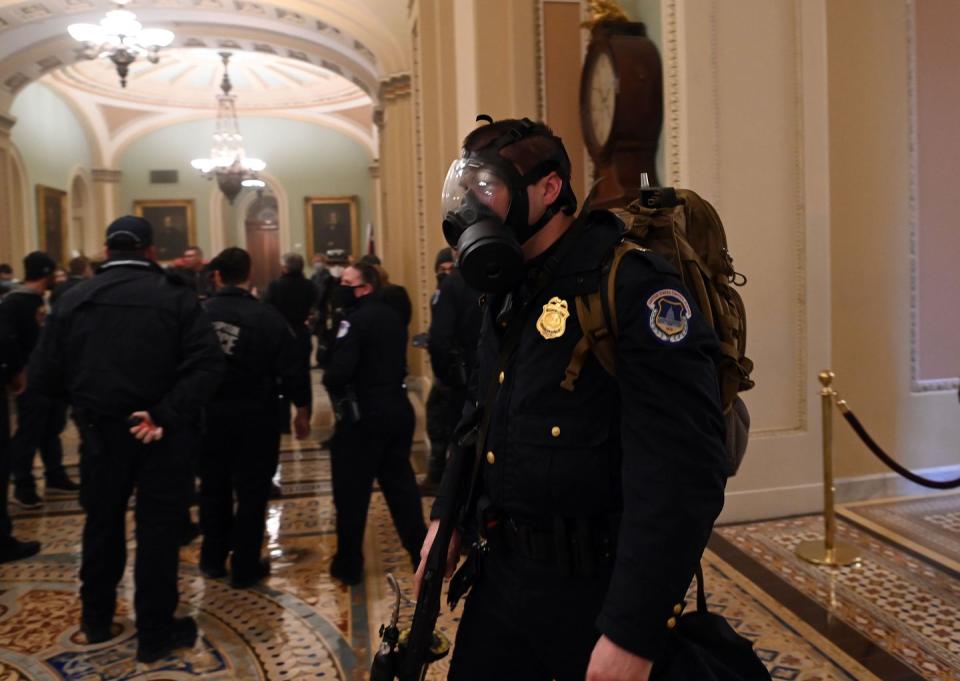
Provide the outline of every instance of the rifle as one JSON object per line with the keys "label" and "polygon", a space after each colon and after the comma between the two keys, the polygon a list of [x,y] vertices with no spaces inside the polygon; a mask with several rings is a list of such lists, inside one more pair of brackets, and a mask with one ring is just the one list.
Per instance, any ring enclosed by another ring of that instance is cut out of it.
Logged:
{"label": "rifle", "polygon": [[[381,643],[371,669],[370,681],[423,681],[429,665],[447,655],[451,647],[449,640],[440,632],[435,629],[441,605],[442,589],[449,547],[454,531],[464,515],[464,509],[468,503],[466,476],[470,471],[474,449],[474,441],[467,445],[461,440],[449,459],[445,475],[459,484],[451,485],[456,490],[440,515],[438,531],[427,557],[419,595],[409,629],[401,631],[398,624],[400,603],[403,596],[393,575],[386,576],[396,598],[390,624],[380,627]],[[468,433],[467,438],[477,433],[475,428]],[[451,608],[457,604],[455,600],[450,602]]]}

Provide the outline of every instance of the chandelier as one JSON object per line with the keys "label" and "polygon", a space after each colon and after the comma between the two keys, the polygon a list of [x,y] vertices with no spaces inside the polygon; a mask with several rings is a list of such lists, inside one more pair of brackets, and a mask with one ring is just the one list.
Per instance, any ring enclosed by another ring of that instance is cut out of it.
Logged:
{"label": "chandelier", "polygon": [[257,173],[266,167],[266,163],[260,159],[247,157],[244,150],[236,113],[236,97],[230,93],[232,89],[227,70],[231,52],[220,52],[224,67],[224,74],[221,84],[222,94],[217,95],[218,108],[216,126],[213,138],[213,144],[209,158],[198,158],[191,161],[192,167],[200,171],[202,175],[208,179],[216,177],[219,188],[231,204],[243,187],[264,187],[265,183],[257,177]]}
{"label": "chandelier", "polygon": [[85,44],[83,56],[89,59],[102,58],[110,59],[115,65],[120,79],[121,86],[125,88],[130,65],[139,57],[145,56],[150,63],[157,63],[159,48],[168,46],[174,40],[174,34],[169,30],[153,28],[143,28],[133,12],[121,8],[131,0],[113,0],[119,8],[107,12],[105,17],[98,24],[76,23],[68,26],[68,33],[76,40]]}

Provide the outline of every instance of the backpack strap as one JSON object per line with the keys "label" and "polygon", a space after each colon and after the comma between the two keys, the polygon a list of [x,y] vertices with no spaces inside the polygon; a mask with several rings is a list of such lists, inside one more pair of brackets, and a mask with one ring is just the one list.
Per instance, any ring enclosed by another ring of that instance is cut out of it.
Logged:
{"label": "backpack strap", "polygon": [[623,239],[615,246],[609,265],[601,279],[600,290],[584,296],[577,296],[575,300],[578,319],[583,333],[582,337],[575,347],[560,387],[568,391],[573,391],[589,352],[592,352],[605,371],[612,376],[616,377],[616,350],[617,324],[615,296],[616,275],[623,258],[630,252],[648,252],[649,250],[628,239]]}

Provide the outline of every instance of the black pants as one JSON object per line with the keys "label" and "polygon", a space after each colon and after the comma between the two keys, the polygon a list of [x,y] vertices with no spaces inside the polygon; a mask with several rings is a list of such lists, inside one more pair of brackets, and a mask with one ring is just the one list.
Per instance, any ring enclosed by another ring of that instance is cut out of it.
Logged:
{"label": "black pants", "polygon": [[183,515],[187,506],[192,475],[188,446],[184,446],[183,437],[168,429],[162,440],[146,445],[139,443],[128,431],[129,427],[122,420],[100,419],[93,421],[80,417],[77,421],[81,436],[81,504],[86,512],[80,573],[83,620],[92,626],[104,626],[111,621],[115,611],[117,586],[123,574],[126,560],[125,517],[131,493],[136,490],[135,522],[136,526],[135,601],[136,620],[141,644],[154,645],[168,635],[178,600],[177,574]]}
{"label": "black pants", "polygon": [[609,584],[610,566],[603,567],[595,577],[567,577],[557,565],[532,560],[494,545],[490,553],[483,556],[478,579],[467,598],[455,641],[449,676],[450,681],[486,681],[493,678],[502,681],[583,681],[591,654],[600,635],[595,626]]}
{"label": "black pants", "polygon": [[426,427],[431,449],[428,472],[428,480],[439,484],[445,470],[448,450],[455,428],[461,417],[466,397],[466,390],[434,384],[429,393],[426,405]]}
{"label": "black pants", "polygon": [[271,480],[278,464],[280,435],[272,418],[262,410],[255,412],[234,412],[219,414],[210,409],[199,468],[201,481],[200,518],[203,540],[201,551],[201,565],[222,568],[229,553],[233,550],[232,569],[235,576],[245,578],[253,576],[257,570],[263,541]]}
{"label": "black pants", "polygon": [[409,460],[415,423],[414,411],[405,394],[401,399],[383,400],[376,412],[361,406],[362,418],[357,424],[338,423],[331,445],[331,461],[338,547],[335,561],[343,572],[360,572],[363,567],[362,544],[373,480],[378,481],[404,548],[412,555],[418,554],[426,533],[420,497],[413,471]]}
{"label": "black pants", "polygon": [[[312,342],[309,330],[305,326],[301,325],[293,330],[297,341],[298,363],[302,376],[302,380],[309,386],[307,407],[308,411],[312,411],[312,402],[313,392],[311,384],[310,367],[312,348]],[[278,401],[279,419],[281,433],[291,433],[291,409],[292,403],[288,396],[284,396]]]}
{"label": "black pants", "polygon": [[67,404],[40,395],[28,388],[24,393],[17,397],[18,416],[17,429],[10,443],[11,455],[11,472],[14,485],[21,489],[35,489],[35,483],[32,471],[35,452],[39,447],[44,467],[45,477],[48,482],[63,479],[66,475],[63,465],[63,452],[60,436],[66,424]]}

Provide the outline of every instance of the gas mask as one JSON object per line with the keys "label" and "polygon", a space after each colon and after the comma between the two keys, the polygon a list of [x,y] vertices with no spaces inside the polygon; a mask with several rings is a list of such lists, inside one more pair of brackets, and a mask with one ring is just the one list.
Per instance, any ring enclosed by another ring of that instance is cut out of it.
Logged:
{"label": "gas mask", "polygon": [[[564,169],[571,167],[558,139],[559,151],[555,156],[542,161],[527,173],[521,174],[513,163],[501,155],[500,150],[532,134],[532,123],[524,118],[519,126],[510,130],[480,150],[462,152],[462,156],[451,164],[442,191],[443,232],[447,243],[459,252],[458,266],[466,282],[480,292],[497,294],[509,291],[522,279],[524,267],[521,245],[541,229],[562,209],[572,213],[576,208],[576,199]],[[529,224],[528,187],[554,171],[559,173],[564,183],[561,193],[534,224]]]}

